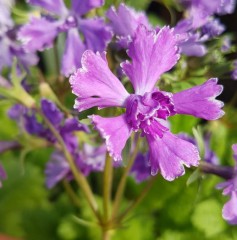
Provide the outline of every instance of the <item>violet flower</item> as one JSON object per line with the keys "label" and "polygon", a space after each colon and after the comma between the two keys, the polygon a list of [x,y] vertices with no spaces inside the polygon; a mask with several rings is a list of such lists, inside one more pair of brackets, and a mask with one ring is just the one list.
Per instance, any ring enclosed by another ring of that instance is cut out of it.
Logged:
{"label": "violet flower", "polygon": [[[102,6],[104,1],[102,0],[72,0],[71,3],[72,4],[71,9],[67,9],[62,0],[50,1],[52,0],[29,0],[30,4],[41,7],[53,15],[47,16],[43,16],[40,18],[31,18],[30,22],[21,28],[19,35],[19,37],[24,43],[25,49],[30,52],[41,51],[47,48],[52,47],[54,39],[62,32],[66,32],[67,35],[64,52],[62,57],[61,68],[61,72],[66,76],[74,72],[80,66],[80,62],[78,60],[86,49],[90,49],[94,51],[103,51],[112,37],[110,29],[105,23],[103,18],[96,17],[98,18],[86,19],[81,17],[92,9]],[[80,34],[84,36],[84,41],[81,39]]]}
{"label": "violet flower", "polygon": [[138,154],[131,169],[130,174],[131,175],[133,176],[137,183],[141,183],[141,182],[145,181],[151,177],[151,167],[149,163],[149,153],[144,153],[146,154],[140,153],[138,153]]}
{"label": "violet flower", "polygon": [[0,71],[5,67],[11,67],[14,59],[16,57],[18,61],[18,63],[22,66],[27,70],[29,66],[31,66],[36,65],[38,61],[38,57],[33,53],[29,53],[25,51],[20,43],[17,41],[16,36],[17,29],[13,28],[14,29],[10,29],[5,32],[0,33],[0,47],[1,51],[0,58]]}
{"label": "violet flower", "polygon": [[6,179],[7,177],[6,173],[1,164],[0,165],[0,189],[2,186],[2,182],[1,181]]}
{"label": "violet flower", "polygon": [[122,84],[110,70],[104,54],[96,54],[89,50],[84,53],[82,57],[82,66],[70,79],[73,93],[77,96],[74,107],[81,111],[97,106],[100,108],[109,107],[121,107],[126,109],[125,113],[119,116],[106,118],[95,115],[90,116],[94,125],[106,141],[107,150],[116,162],[122,160],[121,153],[128,139],[133,131],[141,130],[142,136],[146,137],[149,146],[151,173],[154,176],[159,170],[163,177],[170,181],[184,174],[184,165],[188,167],[197,166],[200,158],[196,147],[192,144],[179,138],[170,132],[164,123],[168,117],[178,114],[188,114],[210,120],[219,119],[224,113],[221,109],[223,103],[214,99],[222,92],[223,87],[217,84],[217,79],[210,79],[203,84],[174,94],[162,91],[155,87],[157,81],[163,73],[169,71],[177,62],[179,58],[178,49],[175,37],[173,30],[168,27],[163,27],[158,33],[155,31],[148,31],[145,26],[141,25],[138,28],[129,47],[128,54],[132,62],[125,61],[121,65],[123,70],[130,80],[133,86],[135,93],[130,95]]}
{"label": "violet flower", "polygon": [[237,144],[233,144],[232,148],[234,152],[235,166],[235,174],[233,178],[225,182],[218,184],[217,187],[219,189],[224,189],[223,192],[224,195],[226,195],[230,196],[230,200],[224,205],[222,212],[223,217],[229,224],[236,225],[237,223],[237,173],[237,163],[236,165],[237,159]]}
{"label": "violet flower", "polygon": [[[86,176],[95,171],[103,171],[104,167],[105,160],[106,150],[105,146],[95,147],[85,144],[83,147],[82,151],[74,152],[73,155],[75,162],[76,167]],[[56,151],[52,155],[50,160],[47,164],[45,171],[46,177],[46,187],[50,188],[54,187],[57,183],[64,179],[71,180],[73,179],[73,175],[71,171],[70,167],[62,152]]]}
{"label": "violet flower", "polygon": [[18,61],[18,64],[22,65],[27,71],[28,67],[37,64],[38,60],[37,56],[33,53],[26,53],[21,44],[17,41],[16,36],[18,29],[14,24],[14,23],[11,17],[11,6],[13,5],[13,1],[9,0],[10,1],[1,1],[0,6],[0,47],[1,51],[0,58],[0,73],[4,66],[5,67],[11,67],[13,62],[14,57],[16,57]]}
{"label": "violet flower", "polygon": [[181,4],[183,4],[184,5],[186,10],[186,14],[188,18],[192,19],[194,28],[198,28],[205,25],[209,19],[209,17],[214,15],[215,14],[220,14],[218,15],[226,14],[230,14],[234,12],[236,1],[234,0],[208,0],[210,1],[202,0],[180,0]]}
{"label": "violet flower", "polygon": [[123,48],[127,48],[129,43],[134,35],[138,26],[141,24],[145,25],[147,28],[151,28],[148,20],[144,12],[137,12],[132,8],[127,6],[123,3],[121,3],[118,7],[117,9],[113,6],[108,10],[106,15],[109,20],[110,20],[110,24],[113,31],[116,36],[118,45]]}
{"label": "violet flower", "polygon": [[[69,151],[72,153],[77,149],[78,145],[77,137],[73,135],[75,131],[79,131],[90,132],[86,125],[79,123],[78,120],[72,117],[65,119],[61,111],[57,107],[54,103],[46,99],[41,99],[41,106],[43,113],[60,134],[64,141]],[[24,128],[29,134],[37,136],[45,139],[55,144],[56,140],[50,129],[37,119],[36,112],[30,110],[19,104],[15,104],[9,111],[8,114],[10,118],[16,121],[20,124],[20,128]]]}
{"label": "violet flower", "polygon": [[231,76],[233,80],[237,80],[237,61],[236,59],[233,63],[233,66],[234,68],[231,74]]}
{"label": "violet flower", "polygon": [[[215,153],[215,152],[211,150],[210,145],[210,139],[211,135],[209,134],[205,134],[203,139],[204,145],[204,152],[203,161],[216,165],[219,165],[219,159]],[[188,141],[198,147],[197,141],[192,137],[184,133],[181,133],[177,135],[184,140]]]}

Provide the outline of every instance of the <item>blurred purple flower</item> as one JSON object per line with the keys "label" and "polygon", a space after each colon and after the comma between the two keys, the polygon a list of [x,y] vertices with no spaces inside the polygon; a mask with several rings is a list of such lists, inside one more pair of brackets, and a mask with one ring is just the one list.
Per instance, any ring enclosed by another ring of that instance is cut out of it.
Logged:
{"label": "blurred purple flower", "polygon": [[225,26],[222,24],[221,24],[219,19],[211,19],[202,27],[201,31],[202,29],[202,34],[208,38],[208,39],[211,38],[218,36],[224,32],[225,30]]}
{"label": "blurred purple flower", "polygon": [[164,123],[168,117],[177,114],[187,114],[206,119],[211,120],[217,119],[225,113],[221,110],[223,103],[214,99],[222,92],[222,86],[217,85],[217,79],[210,79],[203,84],[174,94],[167,92],[161,91],[155,87],[157,81],[163,73],[169,71],[177,62],[179,58],[178,49],[174,31],[168,27],[163,27],[159,32],[147,30],[145,26],[140,25],[137,29],[129,46],[128,54],[132,62],[127,61],[121,64],[123,70],[130,80],[135,91],[135,94],[129,94],[122,84],[110,70],[107,63],[105,55],[96,54],[89,50],[84,53],[82,57],[82,68],[77,71],[70,79],[73,93],[77,96],[74,107],[81,111],[97,106],[100,108],[107,107],[122,107],[126,109],[126,113],[116,117],[105,118],[95,115],[90,117],[95,127],[106,141],[107,149],[112,157],[117,161],[122,160],[121,153],[128,139],[133,131],[142,130],[142,135],[147,139],[149,147],[149,158],[152,176],[156,174],[159,170],[163,177],[170,181],[184,174],[184,165],[188,167],[198,165],[199,156],[197,148],[192,144],[179,138],[171,133]]}
{"label": "blurred purple flower", "polygon": [[233,178],[225,182],[218,184],[217,187],[219,189],[223,189],[223,194],[226,195],[230,196],[230,200],[224,205],[222,212],[223,217],[229,224],[236,225],[237,223],[237,163],[236,165],[237,159],[237,144],[233,144],[232,148],[234,152],[235,166],[235,173]]}
{"label": "blurred purple flower", "polygon": [[236,59],[233,63],[234,70],[232,71],[231,76],[233,80],[237,80],[237,61]]}
{"label": "blurred purple flower", "polygon": [[[78,122],[78,120],[72,117],[65,119],[61,111],[57,107],[54,103],[46,99],[41,99],[41,106],[43,113],[51,123],[58,131],[63,139],[69,151],[72,152],[78,147],[77,137],[73,135],[75,131],[81,131],[90,132],[87,126]],[[26,108],[20,104],[16,104],[9,110],[8,114],[10,118],[18,122],[20,128],[24,128],[29,134],[38,136],[39,137],[44,138],[54,144],[56,140],[50,129],[37,119],[36,112],[33,111]]]}
{"label": "blurred purple flower", "polygon": [[127,48],[129,43],[134,35],[138,26],[141,24],[145,25],[147,28],[151,28],[148,20],[144,12],[137,12],[132,8],[127,6],[123,3],[122,3],[118,6],[117,10],[113,5],[107,12],[107,17],[110,21],[110,24],[117,39],[117,42],[121,48]]}
{"label": "blurred purple flower", "polygon": [[235,7],[236,1],[234,0],[208,0],[210,1],[202,0],[180,0],[180,3],[184,5],[186,10],[186,14],[188,18],[192,19],[194,28],[198,28],[203,26],[208,22],[209,18],[215,14],[219,14],[220,15],[225,14],[229,14],[233,13]]}
{"label": "blurred purple flower", "polygon": [[[75,160],[76,165],[84,175],[88,175],[93,171],[103,171],[105,158],[106,150],[105,146],[95,147],[85,144],[83,147],[82,151],[78,152],[79,151],[74,151],[73,156]],[[71,180],[73,179],[73,175],[71,171],[68,163],[62,152],[56,151],[52,155],[50,160],[47,164],[45,171],[46,177],[46,187],[50,188],[54,187],[57,183],[64,179]]]}
{"label": "blurred purple flower", "polygon": [[133,176],[137,183],[143,182],[144,181],[151,177],[151,167],[149,164],[149,154],[147,153],[145,154],[139,153],[136,158],[132,167],[130,174]]}
{"label": "blurred purple flower", "polygon": [[[203,142],[204,140],[204,149],[205,155],[204,153],[204,158],[203,160],[207,162],[215,165],[219,165],[219,159],[215,153],[215,152],[211,150],[210,145],[210,139],[211,135],[209,134],[205,134],[204,137]],[[197,141],[192,137],[190,135],[183,133],[178,134],[178,136],[184,140],[188,141],[198,147]]]}
{"label": "blurred purple flower", "polygon": [[[76,70],[76,68],[80,67],[80,63],[78,60],[86,49],[91,49],[93,51],[103,51],[112,37],[112,34],[109,27],[104,22],[103,18],[83,19],[82,16],[92,9],[103,5],[104,1],[100,0],[71,0],[72,5],[71,9],[67,9],[62,0],[51,1],[49,0],[29,0],[30,4],[41,7],[54,15],[44,16],[40,18],[32,18],[29,23],[22,27],[18,36],[23,42],[26,50],[30,52],[41,51],[47,48],[52,47],[54,39],[57,37],[60,32],[66,32],[67,34],[66,44],[62,58],[61,71],[65,76],[68,76]],[[80,34],[84,35],[84,41],[81,39]]]}
{"label": "blurred purple flower", "polygon": [[[18,30],[16,29],[10,29],[6,32],[2,33],[0,33],[0,47],[1,51],[0,58],[0,71],[1,71],[3,67],[11,67],[13,62],[14,57],[16,57],[18,61],[18,63],[22,66],[27,70],[29,66],[32,66],[38,63],[38,59],[37,55],[33,53],[29,53],[24,50],[22,46],[16,39],[15,34]],[[11,33],[14,32],[14,34]]]}

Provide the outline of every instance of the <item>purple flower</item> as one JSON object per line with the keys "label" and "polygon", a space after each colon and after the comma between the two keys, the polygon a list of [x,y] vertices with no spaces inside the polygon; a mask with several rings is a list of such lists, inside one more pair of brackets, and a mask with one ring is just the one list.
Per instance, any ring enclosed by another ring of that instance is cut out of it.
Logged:
{"label": "purple flower", "polygon": [[[64,116],[54,103],[46,99],[42,99],[41,104],[42,112],[51,123],[56,129],[59,133],[63,139],[69,151],[72,153],[78,148],[78,143],[77,138],[74,134],[75,131],[79,131],[90,132],[87,126],[78,122],[78,120],[72,117],[65,119],[64,120]],[[43,138],[52,143],[55,143],[56,141],[55,137],[47,126],[45,126],[43,122],[39,121],[37,118],[36,112],[30,110],[19,104],[15,104],[9,111],[8,114],[10,118],[18,122],[20,128],[24,128],[29,134],[37,136]]]}
{"label": "purple flower", "polygon": [[155,87],[157,81],[163,73],[170,70],[177,62],[179,58],[178,49],[175,37],[173,30],[168,27],[163,27],[158,33],[155,31],[148,31],[145,26],[141,25],[138,28],[129,47],[128,54],[133,62],[126,61],[121,64],[123,70],[130,80],[133,86],[135,93],[129,94],[122,84],[110,70],[104,54],[96,54],[89,50],[84,53],[82,59],[82,66],[70,79],[73,93],[78,96],[74,107],[81,111],[93,107],[98,106],[99,108],[116,106],[126,108],[126,113],[116,117],[104,118],[94,114],[91,118],[94,125],[98,130],[106,142],[107,149],[112,157],[117,161],[122,160],[121,153],[128,139],[133,131],[141,130],[142,136],[146,137],[149,147],[149,158],[152,176],[160,171],[163,177],[170,181],[179,176],[184,174],[184,165],[189,167],[198,165],[199,156],[197,148],[192,144],[179,138],[171,133],[165,124],[168,117],[177,114],[189,114],[209,120],[217,119],[223,115],[221,108],[224,104],[214,99],[222,92],[222,86],[217,85],[217,79],[209,79],[206,83],[178,93],[174,94],[162,91]]}
{"label": "purple flower", "polygon": [[57,183],[66,178],[67,178],[71,179],[70,174],[70,168],[68,163],[64,157],[63,153],[57,151],[52,154],[51,157],[50,161],[48,162],[45,170],[46,180],[46,185],[49,189],[50,188],[54,187]]}
{"label": "purple flower", "polygon": [[[95,147],[85,144],[82,151],[78,152],[74,151],[73,156],[75,160],[76,167],[85,175],[89,175],[92,171],[102,171],[104,168],[106,150],[105,146]],[[47,164],[45,171],[46,177],[46,187],[50,188],[54,187],[57,183],[64,179],[71,180],[73,179],[73,175],[67,161],[62,153],[56,150],[51,156],[50,160]]]}
{"label": "purple flower", "polygon": [[1,71],[3,67],[11,67],[13,62],[14,57],[16,57],[18,61],[18,64],[22,65],[27,70],[29,66],[36,65],[38,61],[38,57],[33,53],[29,53],[24,50],[21,44],[16,40],[15,33],[12,34],[12,32],[16,32],[18,30],[14,29],[9,29],[8,31],[1,34],[0,32],[0,47],[1,51],[0,60],[0,71]]}
{"label": "purple flower", "polygon": [[215,14],[229,14],[233,12],[235,7],[235,0],[208,0],[210,1],[202,0],[180,0],[181,4],[183,4],[186,8],[186,14],[188,18],[192,19],[194,28],[198,28],[205,25],[208,21],[210,16],[212,16]]}
{"label": "purple flower", "polygon": [[[204,153],[204,158],[203,160],[207,162],[212,164],[217,165],[219,164],[219,160],[217,156],[214,151],[211,150],[210,145],[210,139],[211,135],[209,134],[205,134],[204,137],[203,142],[204,140],[204,149],[205,155]],[[188,141],[198,147],[197,141],[192,137],[184,133],[179,134],[177,135],[184,140]]]}
{"label": "purple flower", "polygon": [[210,40],[215,37],[220,35],[225,30],[225,26],[224,25],[220,23],[219,19],[209,18],[206,20],[205,25],[196,27],[193,21],[195,21],[191,18],[187,18],[182,20],[178,22],[174,29],[174,30],[177,35],[179,48],[181,53],[186,55],[189,56],[194,56],[199,57],[204,56],[207,52],[205,45],[204,45],[206,41]]}
{"label": "purple flower", "polygon": [[211,19],[202,27],[202,31],[203,35],[207,37],[208,38],[212,38],[218,36],[224,32],[225,28],[226,27],[222,24],[221,24],[219,19]]}
{"label": "purple flower", "polygon": [[177,42],[181,53],[186,55],[189,56],[193,56],[200,57],[206,54],[207,50],[204,44],[204,42],[199,31],[198,33],[193,27],[193,21],[190,19],[185,19],[178,22],[174,29],[177,38]]}
{"label": "purple flower", "polygon": [[137,183],[143,182],[151,177],[151,168],[149,162],[149,154],[146,153],[146,154],[139,153],[136,158],[133,165],[130,173],[135,179]]}
{"label": "purple flower", "polygon": [[232,71],[231,76],[233,80],[237,80],[237,61],[236,59],[233,63],[234,70]]}
{"label": "purple flower", "polygon": [[[67,76],[76,70],[76,68],[80,67],[80,62],[78,61],[81,57],[85,49],[90,49],[94,51],[103,51],[112,37],[112,34],[109,27],[107,26],[102,18],[84,19],[81,17],[92,9],[103,5],[103,0],[72,0],[72,5],[71,9],[67,9],[62,0],[51,1],[49,0],[29,0],[29,3],[33,5],[39,6],[46,10],[54,15],[47,15],[40,18],[32,18],[29,23],[22,27],[19,33],[19,37],[23,42],[26,50],[30,52],[41,51],[47,48],[52,47],[54,39],[62,32],[66,32],[67,35],[66,40],[66,44],[62,58],[61,72],[66,76]],[[80,32],[84,37],[84,42],[80,37]]]}
{"label": "purple flower", "polygon": [[[237,166],[235,163],[235,174],[233,178],[225,182],[218,184],[217,187],[219,189],[224,189],[223,192],[224,195],[226,195],[230,196],[230,200],[224,205],[222,212],[223,217],[229,224],[236,225],[237,223],[237,176],[236,174],[237,170]],[[232,147],[234,154],[235,161],[237,161],[237,144],[234,144]]]}
{"label": "purple flower", "polygon": [[2,186],[2,182],[1,181],[6,179],[7,177],[6,173],[3,168],[1,164],[0,165],[0,189]]}
{"label": "purple flower", "polygon": [[118,7],[117,11],[113,5],[109,10],[108,10],[106,15],[110,21],[110,24],[117,38],[117,41],[120,47],[125,48],[127,48],[129,43],[131,40],[136,31],[137,27],[141,24],[145,25],[147,28],[151,28],[150,27],[148,20],[146,16],[143,12],[138,12],[122,3],[118,6]]}

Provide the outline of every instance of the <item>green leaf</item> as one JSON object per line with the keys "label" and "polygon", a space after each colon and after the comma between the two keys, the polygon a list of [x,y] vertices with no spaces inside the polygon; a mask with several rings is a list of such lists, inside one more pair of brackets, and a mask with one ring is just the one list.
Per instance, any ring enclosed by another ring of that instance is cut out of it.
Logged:
{"label": "green leaf", "polygon": [[198,204],[194,210],[194,212],[191,219],[194,226],[201,231],[204,232],[207,237],[210,237],[217,236],[217,234],[221,233],[225,230],[227,226],[223,219],[219,216],[221,216],[221,211],[222,207],[220,203],[217,200],[213,199],[208,199]]}

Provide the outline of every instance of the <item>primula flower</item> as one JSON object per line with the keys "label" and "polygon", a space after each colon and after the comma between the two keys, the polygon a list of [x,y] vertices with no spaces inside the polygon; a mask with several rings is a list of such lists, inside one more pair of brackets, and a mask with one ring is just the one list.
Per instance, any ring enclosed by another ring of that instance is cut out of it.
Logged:
{"label": "primula flower", "polygon": [[197,28],[203,26],[209,19],[209,17],[214,15],[215,14],[220,14],[218,15],[226,14],[230,14],[234,12],[236,1],[234,0],[208,0],[210,1],[202,0],[180,0],[181,4],[185,6],[186,10],[186,14],[189,18],[193,20],[193,27]]}
{"label": "primula flower", "polygon": [[113,6],[108,10],[106,15],[109,20],[110,20],[110,24],[113,31],[116,36],[118,45],[123,48],[127,48],[129,43],[134,35],[138,26],[141,24],[145,25],[147,28],[151,28],[148,20],[144,12],[137,12],[132,8],[127,6],[123,3],[121,3],[118,7],[117,9]]}
{"label": "primula flower", "polygon": [[233,63],[234,70],[232,71],[231,76],[233,80],[237,80],[237,61],[236,59]]}
{"label": "primula flower", "polygon": [[[64,118],[63,114],[57,107],[54,103],[46,99],[41,99],[41,106],[43,113],[51,123],[57,130],[63,139],[68,149],[72,153],[74,153],[78,147],[77,137],[73,135],[75,131],[79,131],[90,132],[86,125],[79,123],[77,119],[72,117],[65,119]],[[27,131],[27,133],[43,138],[50,142],[55,143],[56,140],[50,129],[46,127],[43,123],[38,120],[34,111],[31,111],[20,104],[16,104],[9,110],[8,114],[10,118],[18,122],[19,126]]]}
{"label": "primula flower", "polygon": [[151,177],[151,167],[149,163],[149,153],[144,153],[146,154],[140,153],[138,153],[138,154],[136,157],[133,165],[130,172],[130,175],[132,175],[137,183],[143,182]]}
{"label": "primula flower", "polygon": [[223,217],[228,223],[233,225],[237,224],[237,173],[237,163],[236,165],[237,159],[237,144],[233,144],[232,148],[234,152],[235,166],[235,171],[234,169],[235,174],[234,174],[233,178],[225,182],[218,184],[217,187],[219,189],[224,189],[223,192],[224,195],[226,195],[230,196],[230,200],[224,205],[222,212]]}
{"label": "primula flower", "polygon": [[151,174],[155,175],[159,170],[165,179],[170,181],[179,176],[184,174],[184,165],[188,167],[198,165],[199,156],[197,148],[192,144],[179,138],[170,132],[165,123],[168,117],[178,114],[189,114],[209,120],[217,119],[223,115],[221,108],[224,104],[214,99],[222,92],[222,86],[217,85],[217,79],[210,79],[203,84],[174,94],[160,90],[155,86],[157,81],[163,73],[170,70],[177,62],[179,58],[178,49],[176,42],[175,35],[169,27],[163,27],[158,33],[155,31],[148,31],[145,26],[141,25],[138,28],[129,47],[128,54],[132,62],[126,61],[121,64],[124,72],[130,80],[133,86],[134,90],[133,94],[128,93],[122,84],[110,70],[104,54],[96,54],[89,50],[84,53],[82,57],[82,66],[70,79],[73,93],[77,96],[74,107],[80,111],[97,106],[100,108],[115,106],[125,108],[126,112],[119,116],[106,118],[95,115],[90,117],[94,125],[99,131],[106,142],[107,150],[116,162],[122,159],[121,153],[128,139],[133,131],[141,130],[142,136],[146,137],[149,147],[149,159],[151,167]]}
{"label": "primula flower", "polygon": [[0,165],[0,189],[2,186],[2,182],[1,181],[6,179],[7,177],[6,173],[1,164]]}
{"label": "primula flower", "polygon": [[[208,134],[205,134],[203,139],[204,147],[204,154],[203,159],[204,161],[212,164],[217,165],[219,164],[219,159],[215,153],[215,152],[211,150],[210,146],[210,142],[211,134],[207,133]],[[198,147],[198,144],[196,140],[192,137],[184,133],[181,133],[177,135],[184,140],[188,141]]]}
{"label": "primula flower", "polygon": [[[25,49],[30,52],[39,50],[40,51],[46,48],[52,47],[54,39],[57,37],[60,32],[66,32],[67,34],[65,47],[62,59],[61,72],[66,76],[74,72],[80,65],[80,61],[78,61],[85,49],[90,49],[94,51],[103,51],[112,37],[112,34],[109,27],[105,25],[103,18],[85,19],[81,17],[92,9],[102,6],[104,1],[102,0],[71,0],[72,5],[71,9],[67,9],[62,0],[29,0],[29,3],[33,5],[39,6],[53,14],[39,18],[31,18],[30,22],[21,28],[19,35],[19,37],[24,43]],[[80,34],[84,36],[84,41],[81,39]]]}
{"label": "primula flower", "polygon": [[[75,160],[75,164],[80,170],[83,174],[87,176],[89,174],[93,171],[103,171],[104,167],[106,150],[105,146],[95,147],[85,144],[82,150],[74,152],[73,156]],[[71,180],[73,179],[73,175],[71,171],[70,167],[62,152],[56,151],[52,155],[50,160],[47,164],[45,171],[46,177],[46,187],[50,188],[54,187],[57,183],[64,179]]]}

